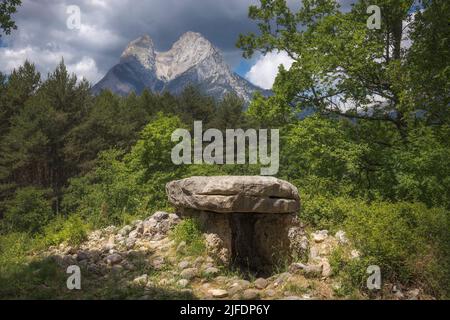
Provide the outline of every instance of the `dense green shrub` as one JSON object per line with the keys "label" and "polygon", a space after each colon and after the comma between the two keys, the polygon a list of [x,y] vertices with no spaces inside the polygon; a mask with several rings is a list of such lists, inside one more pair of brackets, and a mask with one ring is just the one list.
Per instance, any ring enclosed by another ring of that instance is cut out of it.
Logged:
{"label": "dense green shrub", "polygon": [[349,197],[341,196],[335,196],[323,194],[302,194],[302,208],[300,212],[300,217],[303,222],[316,229],[326,229],[332,231],[338,231],[338,229],[342,229],[347,218],[354,208],[358,208],[358,206],[365,203],[356,201]]}
{"label": "dense green shrub", "polygon": [[450,232],[450,213],[447,209],[433,208],[429,209],[425,205],[418,203],[397,203],[375,202],[368,205],[361,204],[352,208],[347,217],[345,225],[350,237],[366,257],[371,257],[374,263],[380,267],[385,278],[399,281],[403,283],[416,283],[429,289],[433,294],[442,296],[450,293]]}
{"label": "dense green shrub", "polygon": [[101,153],[98,160],[95,170],[82,177],[71,179],[63,200],[63,210],[67,213],[77,213],[96,227],[99,227],[111,224],[121,224],[123,221],[123,216],[130,214],[137,214],[142,211],[146,212],[148,203],[148,195],[140,179],[141,171],[132,171],[124,160],[122,151],[112,149]]}
{"label": "dense green shrub", "polygon": [[72,215],[66,218],[66,217],[59,216],[44,228],[43,235],[41,239],[43,245],[47,247],[53,245],[58,245],[61,243],[66,242],[71,245],[78,245],[87,239],[88,232],[91,228],[91,225],[83,220],[79,215]]}
{"label": "dense green shrub", "polygon": [[353,260],[346,258],[344,253],[335,253],[334,259],[334,268],[344,280],[347,296],[354,288],[365,289],[366,269],[369,265],[377,265],[381,267],[383,280],[421,286],[436,296],[448,296],[450,287],[450,217],[450,211],[444,208],[429,208],[421,203],[396,202],[392,203],[380,200],[369,202],[347,196],[335,196],[323,194],[303,194],[302,199],[302,209],[299,217],[310,227],[316,229],[327,229],[334,233],[339,229],[345,230],[356,247],[362,254],[360,259]]}
{"label": "dense green shrub", "polygon": [[23,263],[26,259],[26,255],[30,247],[31,241],[30,237],[25,233],[10,233],[6,235],[0,235],[0,275],[5,273],[4,269],[12,265]]}
{"label": "dense green shrub", "polygon": [[348,287],[361,289],[365,289],[366,269],[369,265],[376,265],[380,266],[384,280],[406,284],[419,285],[435,296],[448,296],[450,287],[450,235],[448,231],[450,227],[450,212],[443,208],[428,208],[423,204],[402,202],[394,203],[375,201],[371,203],[347,197],[327,197],[319,196],[304,198],[304,210],[301,214],[302,220],[315,228],[324,228],[333,231],[344,229],[356,247],[362,254],[362,258],[354,260],[346,259],[343,254],[334,257],[335,270],[343,277]]}
{"label": "dense green shrub", "polygon": [[409,133],[409,144],[405,146],[404,145],[392,151],[389,167],[392,168],[392,174],[395,178],[392,189],[396,200],[404,200],[419,201],[431,206],[442,206],[450,209],[450,142],[448,138],[450,135],[450,126],[444,126],[438,130],[427,127],[419,127]]}
{"label": "dense green shrub", "polygon": [[12,230],[16,232],[23,232],[36,233],[42,230],[43,227],[51,220],[54,215],[52,209],[51,202],[48,198],[47,191],[33,187],[25,187],[27,188],[18,189],[15,194],[14,198],[8,203],[6,213],[2,223],[7,230]]}
{"label": "dense green shrub", "polygon": [[144,129],[141,133],[141,137],[125,160],[134,171],[143,171],[142,180],[148,181],[155,172],[165,172],[175,170],[181,167],[174,164],[171,159],[171,154],[172,148],[179,142],[172,142],[171,137],[173,132],[177,129],[186,127],[177,116],[165,116],[160,112]]}

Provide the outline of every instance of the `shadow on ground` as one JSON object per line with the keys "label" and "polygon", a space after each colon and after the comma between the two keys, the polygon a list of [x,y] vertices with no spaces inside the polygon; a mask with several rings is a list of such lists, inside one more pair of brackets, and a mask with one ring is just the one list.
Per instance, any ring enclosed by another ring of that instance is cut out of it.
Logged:
{"label": "shadow on ground", "polygon": [[[145,254],[135,252],[131,259],[136,265],[136,269],[132,271],[126,270],[118,271],[104,264],[98,263],[92,269],[93,263],[89,264],[79,261],[67,259],[57,255],[53,256],[35,258],[27,263],[8,266],[0,276],[0,299],[5,300],[25,299],[70,300],[98,299],[103,300],[123,300],[127,299],[140,300],[175,300],[179,299],[193,300],[198,299],[188,290],[168,288],[150,284],[146,286],[132,285],[132,280],[144,274],[154,275],[162,271],[153,269],[147,262],[149,257]],[[67,279],[72,275],[66,273],[68,265],[78,265],[81,270],[81,290],[68,290],[67,285]],[[85,252],[90,256],[95,256],[98,252]]]}

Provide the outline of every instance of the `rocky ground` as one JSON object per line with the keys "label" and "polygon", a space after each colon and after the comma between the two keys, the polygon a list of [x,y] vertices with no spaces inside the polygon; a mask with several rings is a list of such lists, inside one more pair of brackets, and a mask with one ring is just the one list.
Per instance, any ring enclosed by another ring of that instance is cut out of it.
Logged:
{"label": "rocky ground", "polygon": [[[326,230],[310,233],[308,239],[309,254],[304,262],[296,262],[282,266],[273,274],[264,278],[243,275],[224,266],[207,254],[200,256],[191,256],[186,253],[186,244],[182,242],[177,245],[169,236],[170,230],[181,221],[177,215],[163,212],[158,212],[143,221],[137,221],[120,229],[112,226],[92,232],[84,243],[78,247],[73,247],[62,244],[57,247],[52,247],[43,254],[45,258],[53,260],[62,268],[72,265],[78,265],[82,271],[82,288],[76,298],[102,298],[99,288],[108,287],[121,292],[120,294],[107,296],[115,298],[140,299],[176,299],[180,298],[195,299],[279,299],[298,300],[354,298],[369,298],[365,294],[359,292],[350,297],[344,297],[339,294],[340,282],[333,274],[329,259],[335,248],[343,248],[352,259],[358,259],[360,253],[352,248],[344,232],[340,231],[331,236]],[[423,297],[420,289],[401,290],[392,285],[388,289],[389,295],[382,298],[403,299],[416,299]],[[96,291],[97,295],[88,294],[90,290]]]}

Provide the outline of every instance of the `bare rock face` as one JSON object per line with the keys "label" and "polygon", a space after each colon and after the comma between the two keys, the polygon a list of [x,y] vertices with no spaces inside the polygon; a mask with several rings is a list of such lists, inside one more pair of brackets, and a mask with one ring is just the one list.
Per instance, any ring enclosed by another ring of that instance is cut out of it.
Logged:
{"label": "bare rock face", "polygon": [[106,89],[122,95],[127,95],[132,92],[139,94],[145,89],[161,93],[167,91],[173,94],[180,94],[188,84],[198,85],[204,93],[220,99],[228,93],[235,93],[247,103],[251,101],[253,94],[257,91],[267,94],[270,92],[257,87],[233,72],[226,63],[221,52],[199,33],[187,32],[177,41],[173,45],[171,49],[165,52],[159,52],[155,50],[155,45],[149,36],[145,35],[129,43],[122,55],[119,63],[112,67],[105,76],[93,88],[93,92],[97,94]]}
{"label": "bare rock face", "polygon": [[206,236],[209,254],[219,262],[226,264],[233,263],[250,271],[262,274],[271,272],[273,267],[287,258],[298,256],[304,248],[300,245],[305,237],[297,217],[297,213],[300,208],[300,199],[296,187],[285,181],[271,177],[249,176],[221,176],[219,177],[194,177],[168,183],[166,189],[169,200],[176,208],[181,217],[194,217],[199,221]]}

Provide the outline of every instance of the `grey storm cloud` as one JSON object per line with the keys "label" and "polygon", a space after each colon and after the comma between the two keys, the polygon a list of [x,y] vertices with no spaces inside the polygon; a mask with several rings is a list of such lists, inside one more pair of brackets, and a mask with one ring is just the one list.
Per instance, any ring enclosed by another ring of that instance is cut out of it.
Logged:
{"label": "grey storm cloud", "polygon": [[[9,36],[2,37],[3,42],[0,54],[0,70],[7,72],[18,65],[24,57],[35,63],[45,73],[52,70],[63,56],[67,65],[82,72],[86,69],[88,80],[95,80],[117,62],[128,42],[144,34],[149,34],[153,39],[158,50],[165,50],[186,31],[200,32],[216,46],[223,51],[226,59],[233,67],[240,62],[241,51],[234,46],[240,33],[257,30],[255,24],[247,18],[248,6],[259,1],[247,0],[46,0],[23,0],[23,4],[19,8],[15,18],[18,29]],[[71,30],[67,28],[66,23],[68,17],[67,8],[71,5],[80,6],[82,26],[80,30]]]}
{"label": "grey storm cloud", "polygon": [[[0,44],[0,71],[8,73],[14,68],[22,64],[25,59],[32,61],[44,75],[53,70],[62,57],[71,71],[94,82],[100,79],[119,59],[121,53],[130,41],[144,34],[150,34],[158,51],[166,50],[186,31],[200,32],[224,53],[225,58],[233,69],[242,61],[242,52],[234,46],[239,34],[258,30],[255,23],[248,18],[248,7],[252,4],[258,4],[259,0],[23,0],[14,17],[19,28],[10,35],[2,37]],[[70,30],[66,24],[68,18],[67,7],[75,4],[81,9],[81,30]],[[290,0],[291,5],[300,4],[301,1]]]}

